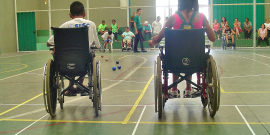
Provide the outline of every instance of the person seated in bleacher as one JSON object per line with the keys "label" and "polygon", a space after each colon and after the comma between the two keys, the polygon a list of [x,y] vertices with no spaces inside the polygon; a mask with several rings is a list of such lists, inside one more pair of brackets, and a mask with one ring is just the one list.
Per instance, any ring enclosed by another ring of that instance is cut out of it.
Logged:
{"label": "person seated in bleacher", "polygon": [[220,26],[216,19],[215,18],[213,25],[213,27],[215,35],[217,35],[219,41],[220,39]]}
{"label": "person seated in bleacher", "polygon": [[105,21],[103,19],[102,24],[101,23],[98,27],[98,33],[102,35],[103,34],[108,31],[106,30],[108,29],[106,23],[105,25]]}
{"label": "person seated in bleacher", "polygon": [[244,23],[244,27],[245,39],[250,39],[250,38],[252,31],[252,24],[249,20],[249,18],[246,18]]}
{"label": "person seated in bleacher", "polygon": [[147,22],[149,21],[145,21],[144,25],[146,26],[143,26],[143,38],[145,41],[145,35],[148,34],[149,34],[151,40],[152,36],[152,30],[151,25]]}
{"label": "person seated in bleacher", "polygon": [[126,48],[126,44],[127,42],[127,47],[130,48],[131,43],[131,39],[135,37],[135,36],[130,30],[128,26],[127,28],[126,26],[125,31],[122,35],[124,46],[124,48]]}
{"label": "person seated in bleacher", "polygon": [[270,26],[269,19],[267,17],[264,24],[265,24],[265,28],[267,29],[268,36],[267,34],[268,38],[270,38]]}
{"label": "person seated in bleacher", "polygon": [[260,42],[262,41],[266,41],[267,45],[267,47],[269,47],[269,43],[267,35],[268,33],[267,29],[266,29],[264,24],[262,24],[260,29],[258,31],[258,47],[260,47]]}
{"label": "person seated in bleacher", "polygon": [[235,22],[233,23],[234,27],[234,31],[236,32],[236,36],[237,40],[239,36],[240,38],[240,32],[244,32],[243,31],[241,28],[241,22],[239,22],[238,18],[235,18]]}
{"label": "person seated in bleacher", "polygon": [[232,43],[234,43],[234,36],[235,32],[231,29],[230,29],[229,25],[226,25],[225,28],[224,32],[223,30],[223,34],[225,37],[228,45],[229,41],[228,40],[230,37],[232,39]]}
{"label": "person seated in bleacher", "polygon": [[100,37],[103,39],[104,43],[104,47],[103,50],[104,48],[103,52],[105,52],[106,46],[108,43],[109,45],[109,52],[111,52],[111,46],[113,42],[113,40],[114,34],[113,36],[112,31],[108,31],[110,32],[106,32]]}

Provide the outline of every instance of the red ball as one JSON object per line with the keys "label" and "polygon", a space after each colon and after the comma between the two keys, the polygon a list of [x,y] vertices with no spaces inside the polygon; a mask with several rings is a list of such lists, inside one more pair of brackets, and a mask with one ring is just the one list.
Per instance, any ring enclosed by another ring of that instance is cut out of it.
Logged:
{"label": "red ball", "polygon": [[105,56],[101,55],[102,58]]}

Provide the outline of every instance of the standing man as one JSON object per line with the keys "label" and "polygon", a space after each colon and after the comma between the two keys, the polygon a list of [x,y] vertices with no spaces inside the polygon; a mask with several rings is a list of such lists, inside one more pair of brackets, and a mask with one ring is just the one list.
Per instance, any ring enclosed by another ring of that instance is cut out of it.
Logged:
{"label": "standing man", "polygon": [[130,27],[129,25],[131,31],[134,32],[135,32],[134,27],[134,19],[136,15],[136,12],[134,12],[130,18],[129,23],[130,23]]}
{"label": "standing man", "polygon": [[143,44],[142,31],[141,33],[142,28],[141,25],[145,25],[141,23],[141,19],[140,16],[142,12],[142,9],[140,8],[137,9],[137,14],[134,18],[134,22],[135,34],[135,40],[134,49],[134,53],[140,52],[137,50],[138,43],[140,40],[141,50],[142,52],[146,52],[148,51],[144,50]]}
{"label": "standing man", "polygon": [[[153,37],[157,35],[158,35],[162,28],[162,24],[160,22],[161,19],[160,16],[158,16],[156,22],[155,20],[152,24],[152,28],[153,34],[152,35]],[[154,47],[156,48],[160,46],[159,43]]]}

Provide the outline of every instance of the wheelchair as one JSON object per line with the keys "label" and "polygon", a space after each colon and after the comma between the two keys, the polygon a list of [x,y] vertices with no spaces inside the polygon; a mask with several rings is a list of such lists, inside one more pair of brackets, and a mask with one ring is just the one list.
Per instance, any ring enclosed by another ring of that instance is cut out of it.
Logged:
{"label": "wheelchair", "polygon": [[[165,54],[163,46],[159,47],[160,51],[159,56],[157,56],[157,60],[154,65],[154,78],[155,100],[155,112],[158,112],[158,117],[161,119],[165,105],[168,99],[168,90],[181,82],[185,80],[189,82],[194,86],[195,92],[191,95],[193,98],[197,97],[201,97],[202,106],[205,108],[208,104],[208,109],[212,118],[219,109],[220,101],[220,84],[219,77],[215,61],[212,55],[210,55],[210,47],[205,48],[205,34],[206,29],[175,30],[170,30],[166,28],[165,31]],[[178,75],[180,78],[176,81],[171,84],[168,84],[168,74],[171,73]],[[188,77],[194,73],[197,73],[197,82],[195,83],[189,80],[188,81]],[[184,76],[179,73],[185,73]],[[204,51],[208,49],[207,53]],[[196,40],[193,39],[196,37]]]}
{"label": "wheelchair", "polygon": [[124,47],[124,43],[122,39],[121,45],[122,49],[122,53],[125,49],[127,51],[131,50],[132,52],[133,48],[133,43],[134,45],[133,40],[132,38],[131,41],[130,47],[129,49],[127,44],[128,44],[126,41],[126,47]]}
{"label": "wheelchair", "polygon": [[223,50],[226,50],[227,47],[232,47],[233,50],[235,50],[236,43],[235,34],[234,37],[234,43],[232,43],[232,39],[229,35],[228,41],[230,42],[228,43],[227,44],[226,37],[225,35],[222,35],[221,40],[221,46]]}
{"label": "wheelchair", "polygon": [[[63,109],[64,99],[64,93],[75,84],[83,91],[81,92],[86,92],[89,94],[89,98],[92,100],[95,111],[95,115],[98,116],[101,109],[102,89],[101,84],[101,80],[100,61],[96,61],[94,49],[94,46],[89,47],[88,34],[88,27],[74,28],[56,28],[52,27],[54,34],[54,41],[55,45],[53,59],[49,59],[47,63],[45,63],[43,70],[43,93],[45,109],[50,115],[51,117],[55,116],[57,105],[57,99],[60,104],[61,109]],[[79,80],[83,79],[87,73],[88,79],[88,85],[84,86],[83,84],[79,83]],[[65,89],[64,84],[64,79],[70,80],[70,84]],[[79,78],[75,79],[76,76],[79,76]]]}

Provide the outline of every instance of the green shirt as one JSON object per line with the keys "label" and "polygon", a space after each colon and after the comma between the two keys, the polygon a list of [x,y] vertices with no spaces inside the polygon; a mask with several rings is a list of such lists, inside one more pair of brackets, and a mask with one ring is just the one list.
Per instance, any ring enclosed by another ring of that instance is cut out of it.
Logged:
{"label": "green shirt", "polygon": [[98,32],[101,28],[102,32],[103,30],[104,32],[107,27],[106,23],[105,25],[100,24],[98,28]]}
{"label": "green shirt", "polygon": [[134,22],[136,22],[136,24],[137,30],[141,29],[141,20],[140,16],[136,15],[134,18]]}
{"label": "green shirt", "polygon": [[117,32],[117,27],[118,29],[117,24],[116,22],[115,25],[111,24],[112,31],[113,33]]}

